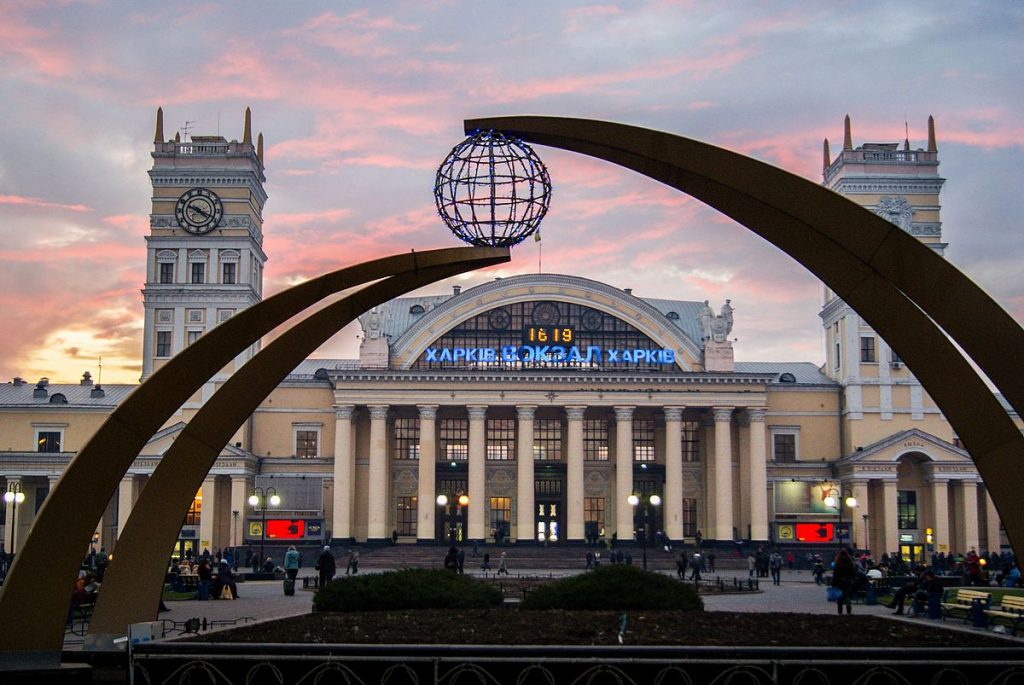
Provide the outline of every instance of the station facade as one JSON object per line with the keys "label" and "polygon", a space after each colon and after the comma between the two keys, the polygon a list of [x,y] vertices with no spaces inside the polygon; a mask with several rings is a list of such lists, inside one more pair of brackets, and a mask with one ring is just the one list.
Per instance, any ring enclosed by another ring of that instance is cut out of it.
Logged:
{"label": "station facade", "polygon": [[[880,554],[997,550],[1005,543],[992,501],[950,426],[907,368],[851,308],[826,290],[821,315],[826,340],[825,363],[736,362],[730,334],[736,322],[730,302],[715,304],[640,297],[627,289],[571,275],[538,274],[509,277],[449,294],[396,299],[360,316],[362,338],[357,359],[308,359],[281,383],[223,449],[184,522],[178,551],[235,547],[262,541],[267,545],[378,542],[397,536],[400,542],[496,541],[518,544],[572,544],[642,536],[725,544],[748,541],[808,547],[844,541]],[[262,297],[264,174],[261,134],[254,145],[247,111],[242,142],[212,136],[165,140],[159,114],[151,170],[153,198],[143,299],[145,324],[143,378],[206,331]],[[78,384],[9,382],[0,386],[0,476],[26,499],[5,506],[3,539],[8,552],[27,534],[32,518],[71,457],[135,385],[96,386],[87,373]],[[910,142],[854,145],[847,119],[843,149],[833,161],[825,141],[823,183],[885,217],[942,252],[937,145],[931,120],[927,148],[910,150]],[[94,543],[111,548],[146,480],[178,433],[231,372],[259,350],[255,345],[190,399],[140,454],[98,526]],[[251,493],[279,495],[280,506],[247,504]]]}

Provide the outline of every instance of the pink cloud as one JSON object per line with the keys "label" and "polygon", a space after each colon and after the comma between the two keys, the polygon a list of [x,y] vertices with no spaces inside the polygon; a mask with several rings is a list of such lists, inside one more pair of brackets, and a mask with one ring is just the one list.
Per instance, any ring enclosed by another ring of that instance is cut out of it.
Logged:
{"label": "pink cloud", "polygon": [[594,21],[623,15],[623,11],[620,7],[612,5],[590,5],[592,6],[572,8],[564,12],[566,25],[564,31],[570,35],[590,31]]}
{"label": "pink cloud", "polygon": [[77,212],[86,212],[91,211],[88,206],[80,204],[67,204],[48,201],[40,198],[15,195],[0,195],[0,205],[18,205],[43,208],[48,209],[58,209]]}

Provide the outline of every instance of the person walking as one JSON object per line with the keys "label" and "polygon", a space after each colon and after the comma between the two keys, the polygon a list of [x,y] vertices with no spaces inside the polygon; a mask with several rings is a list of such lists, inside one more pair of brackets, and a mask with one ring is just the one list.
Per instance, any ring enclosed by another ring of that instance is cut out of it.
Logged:
{"label": "person walking", "polygon": [[486,573],[491,570],[490,559],[490,553],[485,552],[483,556],[483,560],[481,566],[481,570]]}
{"label": "person walking", "polygon": [[781,585],[781,572],[783,564],[783,557],[776,551],[771,554],[769,558],[769,564],[772,580],[774,585]]}
{"label": "person walking", "polygon": [[[285,555],[283,565],[286,575],[284,586],[285,595],[292,596],[294,593],[295,582],[300,566],[300,558],[295,546],[290,546]],[[226,559],[224,563],[228,563]]]}
{"label": "person walking", "polygon": [[685,574],[688,563],[687,556],[685,550],[680,550],[676,557],[675,561],[677,570],[677,576],[679,580],[685,580]]}
{"label": "person walking", "polygon": [[351,549],[347,563],[346,571],[346,575],[358,575],[359,554],[358,550],[354,549]]}
{"label": "person walking", "polygon": [[837,613],[842,615],[844,604],[848,615],[852,613],[851,598],[855,587],[857,576],[857,568],[848,551],[844,547],[836,554],[831,585],[841,592],[837,602]]}
{"label": "person walking", "polygon": [[696,583],[701,580],[701,573],[703,562],[700,553],[695,553],[692,558],[690,563],[692,571],[690,579]]}
{"label": "person walking", "polygon": [[330,546],[325,546],[316,564],[316,568],[319,573],[318,583],[320,588],[325,588],[335,576],[336,570],[335,558],[331,552]]}
{"label": "person walking", "polygon": [[498,575],[504,574],[509,576],[509,572],[507,566],[507,560],[506,553],[502,552],[500,556],[499,562],[499,566],[497,572]]}

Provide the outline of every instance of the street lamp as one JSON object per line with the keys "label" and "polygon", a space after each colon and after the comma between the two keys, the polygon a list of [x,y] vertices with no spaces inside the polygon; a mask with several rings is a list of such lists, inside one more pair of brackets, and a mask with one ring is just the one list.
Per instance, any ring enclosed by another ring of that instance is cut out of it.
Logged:
{"label": "street lamp", "polygon": [[17,527],[17,506],[25,501],[25,496],[22,490],[21,482],[12,482],[8,484],[8,488],[3,497],[5,502],[12,507],[12,512],[10,540],[10,549],[9,554],[13,556],[15,552],[15,547]]}
{"label": "street lamp", "polygon": [[260,551],[259,561],[262,566],[264,558],[264,545],[266,530],[266,513],[268,504],[275,507],[280,505],[281,500],[274,487],[263,488],[256,486],[252,495],[248,499],[249,504],[260,512],[262,516],[261,530]]}
{"label": "street lamp", "polygon": [[[842,483],[840,480],[838,489],[834,486],[829,485],[827,489],[827,495],[824,500],[825,505],[836,509],[838,520],[838,527],[839,547],[843,548],[843,504],[852,509],[858,507],[858,501],[851,495],[844,498],[843,493]],[[851,512],[851,530],[853,525],[853,517]]]}
{"label": "street lamp", "polygon": [[[642,545],[642,557],[643,569],[647,571],[647,539],[651,525],[650,516],[654,507],[660,506],[662,499],[656,494],[652,494],[647,500],[643,502],[643,527],[641,535]],[[636,494],[632,494],[627,497],[627,501],[634,509],[634,521],[635,519],[635,507],[641,503],[641,499]]]}

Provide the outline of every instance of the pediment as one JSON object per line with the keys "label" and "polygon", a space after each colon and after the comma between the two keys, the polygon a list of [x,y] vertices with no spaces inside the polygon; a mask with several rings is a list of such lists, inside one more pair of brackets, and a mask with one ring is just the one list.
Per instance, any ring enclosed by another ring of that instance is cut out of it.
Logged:
{"label": "pediment", "polygon": [[862,448],[841,460],[847,463],[866,465],[871,463],[892,464],[908,454],[919,455],[932,462],[960,463],[973,465],[973,461],[967,451],[924,431],[917,429],[909,429],[895,434]]}

